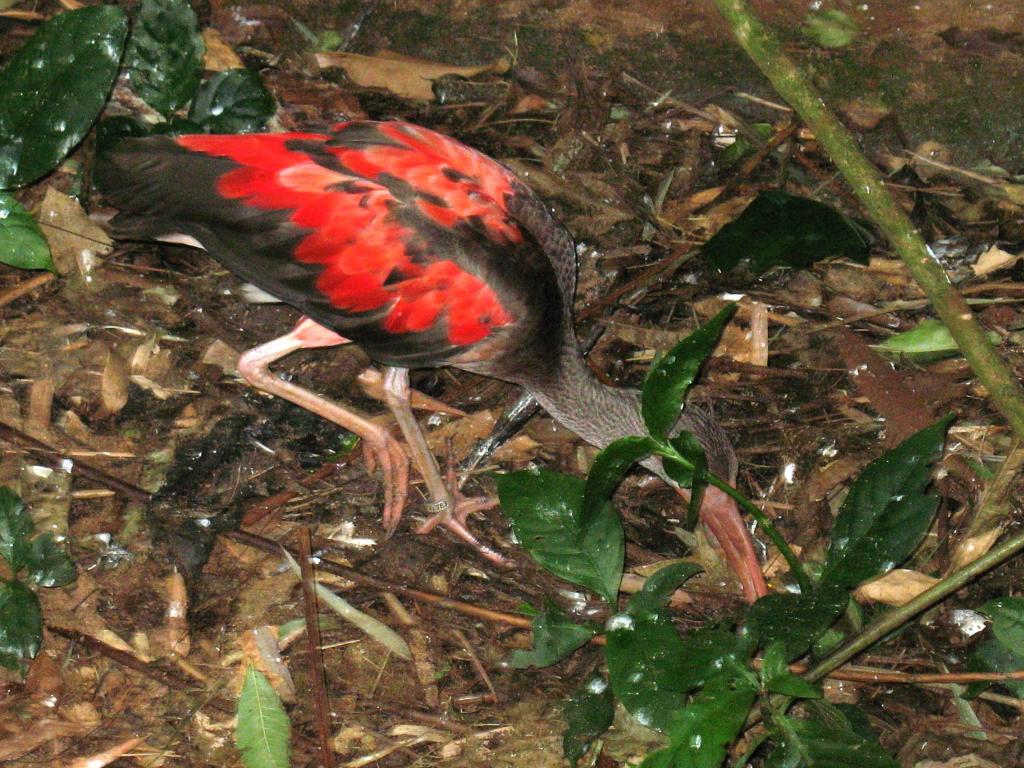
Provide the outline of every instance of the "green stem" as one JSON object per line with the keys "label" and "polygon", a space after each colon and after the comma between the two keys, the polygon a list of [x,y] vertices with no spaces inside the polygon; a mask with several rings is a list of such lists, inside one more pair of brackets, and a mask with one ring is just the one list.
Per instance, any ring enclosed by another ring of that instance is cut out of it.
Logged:
{"label": "green stem", "polygon": [[830,111],[804,74],[785,54],[775,34],[758,20],[745,0],[714,0],[716,6],[729,23],[738,42],[778,92],[797,112],[825,149],[862,205],[902,259],[957,343],[974,372],[988,390],[995,408],[1003,415],[1018,438],[1024,439],[1024,390],[1011,369],[1001,358],[966,303],[954,288],[910,220],[889,194],[880,173],[862,154],[854,137]]}

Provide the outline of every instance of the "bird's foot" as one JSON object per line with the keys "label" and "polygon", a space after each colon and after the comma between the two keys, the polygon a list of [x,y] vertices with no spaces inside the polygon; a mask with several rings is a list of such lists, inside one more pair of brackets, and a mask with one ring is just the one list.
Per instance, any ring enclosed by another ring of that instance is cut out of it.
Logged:
{"label": "bird's foot", "polygon": [[382,427],[380,431],[369,437],[364,436],[362,443],[364,462],[368,473],[372,473],[378,465],[382,472],[385,496],[382,523],[388,537],[392,536],[398,525],[408,497],[409,471],[410,460],[401,443]]}

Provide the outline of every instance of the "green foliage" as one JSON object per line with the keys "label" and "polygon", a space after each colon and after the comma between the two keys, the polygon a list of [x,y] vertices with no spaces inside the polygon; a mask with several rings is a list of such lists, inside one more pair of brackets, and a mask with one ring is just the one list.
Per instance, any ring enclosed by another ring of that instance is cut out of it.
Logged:
{"label": "green foliage", "polygon": [[0,190],[28,185],[53,170],[83,138],[102,109],[115,78],[127,30],[126,18],[120,9],[110,4],[63,12],[43,23],[32,37],[8,61],[0,72]]}
{"label": "green foliage", "polygon": [[[974,646],[965,666],[969,671],[995,673],[1018,672],[1024,670],[1024,654],[1020,654],[996,638],[981,641]],[[1024,680],[1011,680],[1000,681],[999,685],[1008,689],[1018,698],[1024,698]],[[985,682],[974,682],[967,686],[966,695],[972,698],[987,688],[993,683]]]}
{"label": "green foliage", "polygon": [[818,45],[827,48],[840,48],[849,45],[856,37],[859,32],[858,24],[845,13],[837,9],[829,9],[810,13],[806,16],[802,30],[804,36]]}
{"label": "green foliage", "polygon": [[610,686],[599,673],[593,673],[572,695],[563,707],[563,716],[566,722],[566,729],[563,735],[563,754],[574,768],[594,741],[604,733],[612,724],[614,713],[614,699]]}
{"label": "green foliage", "polygon": [[823,697],[819,687],[796,675],[789,671],[787,650],[783,641],[775,641],[768,646],[763,653],[761,674],[762,686],[766,691],[796,698],[815,699]]}
{"label": "green foliage", "polygon": [[202,127],[204,131],[212,133],[247,133],[262,129],[275,112],[275,102],[256,73],[244,68],[218,72],[201,85],[192,102],[189,112],[189,119]]}
{"label": "green foliage", "polygon": [[536,615],[533,620],[533,649],[529,651],[515,650],[507,663],[513,668],[544,667],[552,665],[560,661],[589,641],[598,631],[594,627],[577,623],[556,605],[549,603],[542,612]]}
{"label": "green foliage", "polygon": [[759,600],[749,609],[746,619],[746,628],[762,646],[781,642],[785,659],[789,661],[804,655],[814,642],[833,624],[849,601],[849,595],[846,589],[826,585],[809,594],[780,593],[767,595]]}
{"label": "green foliage", "polygon": [[749,258],[751,270],[758,276],[776,266],[805,268],[822,259],[833,256],[843,256],[865,261],[873,237],[866,229],[825,204],[778,190],[770,190],[761,193],[736,220],[726,225],[703,246],[702,253],[719,271],[731,271],[743,260]]}
{"label": "green foliage", "polygon": [[624,553],[624,537],[619,517],[609,503],[599,513],[584,522],[582,512],[584,480],[544,470],[526,470],[496,476],[497,489],[503,512],[510,522],[516,538],[535,560],[558,577],[595,591],[609,602],[614,604],[621,579]]}
{"label": "green foliage", "polygon": [[838,709],[822,702],[812,702],[807,705],[813,715],[807,719],[775,714],[768,721],[775,747],[766,764],[767,768],[898,768],[898,763],[889,756],[873,736],[867,736],[854,727]]}
{"label": "green foliage", "polygon": [[918,545],[930,526],[938,504],[938,497],[924,492],[931,481],[931,465],[941,453],[945,432],[953,417],[947,417],[910,437],[894,449],[869,464],[854,483],[843,503],[833,528],[831,544],[821,580],[823,585],[852,588],[891,569],[906,559]]}
{"label": "green foliage", "polygon": [[290,722],[279,697],[264,675],[250,663],[246,670],[238,704],[235,740],[246,768],[287,768],[290,764]]}
{"label": "green foliage", "polygon": [[992,620],[992,631],[998,641],[1017,655],[1024,657],[1024,597],[1001,597],[989,601],[981,608],[981,612]]}
{"label": "green foliage", "polygon": [[125,58],[125,63],[133,90],[148,104],[164,115],[169,115],[191,99],[199,86],[205,47],[199,31],[196,15],[187,0],[142,0],[136,8]]}
{"label": "green foliage", "polygon": [[25,659],[32,659],[38,653],[42,639],[42,615],[38,595],[18,578],[22,570],[29,581],[41,587],[63,586],[75,579],[74,565],[65,552],[60,549],[49,532],[34,538],[35,526],[25,506],[17,495],[7,487],[0,487],[0,553],[13,577],[9,580],[0,579],[0,665],[14,669],[19,668]]}

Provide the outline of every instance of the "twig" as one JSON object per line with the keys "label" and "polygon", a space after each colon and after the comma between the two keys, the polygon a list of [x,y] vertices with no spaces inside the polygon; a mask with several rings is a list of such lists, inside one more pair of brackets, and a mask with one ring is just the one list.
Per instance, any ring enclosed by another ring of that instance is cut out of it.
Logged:
{"label": "twig", "polygon": [[496,691],[486,670],[473,649],[466,635],[460,629],[454,629],[453,634],[462,646],[469,656],[470,662],[478,677],[489,691],[489,699],[491,703],[497,703],[499,699]]}
{"label": "twig", "polygon": [[16,285],[15,287],[0,295],[0,307],[5,306],[21,298],[37,288],[55,279],[55,275],[51,272],[44,272]]}
{"label": "twig", "polygon": [[299,551],[298,562],[300,567],[307,641],[309,646],[308,663],[308,673],[312,683],[321,757],[323,768],[335,768],[335,756],[332,744],[332,729],[329,700],[327,691],[321,635],[312,561],[312,551],[309,528],[303,525],[298,532]]}

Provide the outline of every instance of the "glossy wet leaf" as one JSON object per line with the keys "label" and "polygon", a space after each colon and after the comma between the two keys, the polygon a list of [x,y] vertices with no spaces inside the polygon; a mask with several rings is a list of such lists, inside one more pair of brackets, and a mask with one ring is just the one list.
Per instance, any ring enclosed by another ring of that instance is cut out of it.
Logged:
{"label": "glossy wet leaf", "polygon": [[125,57],[125,64],[133,90],[148,104],[164,115],[168,115],[189,101],[199,86],[202,69],[202,58],[205,50],[195,13],[187,0],[141,0],[135,10],[132,29]]}
{"label": "glossy wet leaf", "polygon": [[924,493],[931,481],[931,465],[941,454],[945,432],[953,417],[948,417],[916,433],[895,448],[869,464],[855,481],[843,503],[833,528],[830,547],[821,581],[822,585],[852,588],[867,580],[887,572],[904,561],[918,545],[930,526],[938,504],[937,495]]}
{"label": "glossy wet leaf", "polygon": [[[996,672],[1000,673],[1024,671],[1024,654],[1018,654],[997,639],[986,639],[976,644],[972,649],[966,665],[967,670],[973,672]],[[1024,680],[1005,680],[998,683],[1012,692],[1017,698],[1024,698]],[[984,682],[977,682],[967,685],[966,695],[971,698],[986,689],[994,683]]]}
{"label": "glossy wet leaf", "polygon": [[248,133],[262,129],[275,112],[275,101],[264,86],[258,74],[248,69],[232,69],[216,73],[201,85],[191,105],[188,118],[210,133]]}
{"label": "glossy wet leaf", "polygon": [[707,457],[704,448],[694,434],[686,430],[669,439],[671,446],[686,462],[682,462],[669,458],[663,458],[663,467],[667,475],[682,488],[687,488],[691,490],[685,526],[687,530],[693,530],[699,520],[699,512],[708,479]]}
{"label": "glossy wet leaf", "polygon": [[989,601],[981,608],[982,612],[992,620],[992,631],[998,641],[1018,655],[1024,657],[1024,597],[1001,597]]}
{"label": "glossy wet leaf", "polygon": [[116,75],[127,30],[127,22],[123,11],[112,5],[99,5],[60,13],[40,26],[35,33],[7,62],[0,72],[0,190],[23,186],[35,181],[54,169],[84,137],[105,103]]}
{"label": "glossy wet leaf", "polygon": [[55,271],[48,244],[37,222],[21,205],[13,196],[0,192],[0,263],[21,269],[44,269]]}
{"label": "glossy wet leaf", "polygon": [[821,589],[808,595],[781,593],[770,594],[758,600],[747,612],[746,625],[748,632],[757,639],[758,645],[764,646],[777,642],[783,643],[785,661],[791,661],[805,654],[812,645],[837,619],[847,604],[849,597],[847,590],[834,586],[824,585]]}
{"label": "glossy wet leaf", "polygon": [[5,559],[12,572],[16,574],[25,564],[29,555],[31,539],[36,528],[22,500],[8,487],[0,487],[0,556]]}
{"label": "glossy wet leaf", "polygon": [[74,564],[62,546],[54,538],[50,532],[46,532],[33,540],[26,556],[26,578],[40,587],[50,587],[63,586],[75,580],[76,573]]}
{"label": "glossy wet leaf", "polygon": [[581,479],[545,470],[526,470],[495,476],[502,511],[509,520],[516,538],[538,563],[558,577],[593,590],[614,605],[621,579],[624,553],[624,535],[618,515],[609,503],[584,524],[582,513],[582,505],[585,482]]}
{"label": "glossy wet leaf", "polygon": [[650,437],[633,436],[618,439],[598,453],[587,476],[584,493],[583,508],[583,520],[589,520],[600,513],[625,475],[633,465],[658,449],[658,443]]}
{"label": "glossy wet leaf", "polygon": [[765,649],[762,659],[761,675],[763,687],[770,692],[798,698],[822,698],[822,693],[819,687],[791,672],[788,667],[785,644],[779,640],[771,644]]}
{"label": "glossy wet leaf", "polygon": [[675,719],[668,731],[671,746],[648,755],[639,768],[719,768],[726,756],[726,749],[739,735],[755,697],[756,689],[744,678],[733,678],[722,676],[711,682],[699,692]]}
{"label": "glossy wet leaf", "polygon": [[773,736],[775,747],[766,764],[767,768],[899,768],[899,764],[878,744],[877,739],[867,737],[855,730],[837,709],[821,702],[815,702],[812,711],[815,716],[806,719],[787,716],[772,717],[768,724]]}
{"label": "glossy wet leaf", "polygon": [[681,341],[653,364],[643,385],[641,400],[644,421],[651,435],[657,438],[666,438],[679,419],[686,393],[692,384],[703,363],[715,347],[723,329],[735,312],[736,305],[730,304],[725,307],[710,320]]}
{"label": "glossy wet leaf", "polygon": [[727,224],[702,247],[702,254],[720,271],[732,270],[744,259],[750,259],[750,269],[758,276],[776,266],[805,268],[823,259],[834,256],[844,256],[865,262],[873,238],[866,229],[825,204],[778,190],[770,190],[761,193],[736,220]]}
{"label": "glossy wet leaf", "polygon": [[631,597],[627,608],[628,612],[637,615],[660,612],[667,606],[672,593],[692,577],[703,571],[702,567],[694,562],[678,561],[662,567],[649,576],[640,590]]}
{"label": "glossy wet leaf", "polygon": [[572,695],[563,707],[563,714],[566,724],[566,729],[563,735],[563,756],[575,767],[596,738],[600,737],[611,726],[614,715],[614,701],[611,689],[606,681],[597,673],[593,673]]}
{"label": "glossy wet leaf", "polygon": [[34,658],[38,652],[42,639],[42,615],[38,598],[34,592],[18,580],[6,581],[0,580],[0,656],[16,663],[24,659]]}
{"label": "glossy wet leaf", "polygon": [[598,632],[595,627],[576,622],[556,605],[548,604],[543,611],[534,616],[532,624],[533,636],[533,648],[529,650],[515,650],[507,663],[514,668],[547,667],[560,661],[589,641]]}
{"label": "glossy wet leaf", "polygon": [[235,740],[246,768],[287,768],[290,764],[290,722],[280,699],[267,679],[257,668],[250,663],[246,670],[238,704]]}

